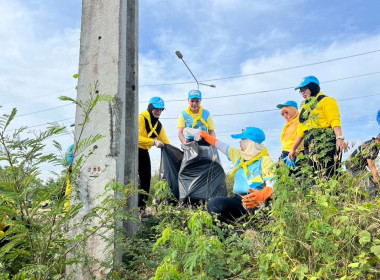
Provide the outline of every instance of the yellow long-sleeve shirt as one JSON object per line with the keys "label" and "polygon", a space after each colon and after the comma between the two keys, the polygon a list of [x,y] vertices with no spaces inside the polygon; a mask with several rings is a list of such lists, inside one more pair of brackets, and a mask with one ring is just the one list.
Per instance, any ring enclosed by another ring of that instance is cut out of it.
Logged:
{"label": "yellow long-sleeve shirt", "polygon": [[[329,97],[325,97],[317,104],[314,110],[311,110],[310,116],[308,118],[305,122],[299,124],[297,130],[297,136],[304,137],[305,131],[315,128],[341,127],[340,116],[339,108],[337,102],[333,98]],[[309,107],[310,109],[310,104],[304,104],[301,109],[301,113],[304,108],[307,112]],[[320,92],[316,97],[317,98],[324,93]]]}
{"label": "yellow long-sleeve shirt", "polygon": [[[155,139],[159,140],[165,144],[170,144],[169,140],[166,134],[163,125],[160,132],[156,138],[153,138],[148,137],[148,135],[145,123],[145,118],[144,116],[140,114],[139,117],[139,148],[143,149],[148,150],[153,146],[154,142]],[[148,116],[149,114],[150,113],[146,114]],[[147,120],[150,122],[150,119]]]}

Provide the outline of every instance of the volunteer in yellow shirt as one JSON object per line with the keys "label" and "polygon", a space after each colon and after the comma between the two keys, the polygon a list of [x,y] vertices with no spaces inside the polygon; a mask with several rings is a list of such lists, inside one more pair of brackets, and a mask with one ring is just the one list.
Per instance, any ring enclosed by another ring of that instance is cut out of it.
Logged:
{"label": "volunteer in yellow shirt", "polygon": [[313,76],[308,76],[302,79],[300,85],[294,89],[299,91],[305,100],[301,109],[295,142],[289,155],[290,161],[295,157],[297,149],[304,138],[305,154],[309,156],[308,163],[313,167],[315,171],[324,171],[324,176],[331,177],[340,165],[342,153],[347,151],[348,147],[344,140],[341,124],[339,108],[337,102],[332,98],[324,95],[320,90],[320,84],[317,78]]}
{"label": "volunteer in yellow shirt", "polygon": [[[297,129],[299,122],[299,113],[296,101],[288,101],[283,104],[277,104],[277,108],[281,109],[281,114],[284,118],[286,122],[281,135],[282,151],[280,158],[281,160],[287,157],[292,148],[296,138],[297,133]],[[297,149],[297,156],[304,148],[302,142],[301,144]]]}
{"label": "volunteer in yellow shirt", "polygon": [[[170,143],[166,134],[163,126],[159,120],[160,115],[165,108],[165,105],[163,99],[159,97],[151,97],[147,110],[143,112],[139,115],[139,156],[138,171],[140,182],[139,188],[149,193],[151,177],[151,162],[148,150],[154,145],[158,148],[164,147],[164,144],[170,144]],[[140,193],[139,198],[138,206],[142,208],[145,207],[148,196]]]}
{"label": "volunteer in yellow shirt", "polygon": [[194,137],[189,135],[184,135],[184,128],[188,127],[191,128],[200,129],[209,133],[211,136],[216,137],[215,130],[215,126],[213,120],[209,111],[205,109],[201,106],[202,95],[201,91],[197,90],[191,90],[188,95],[188,101],[189,107],[181,113],[178,119],[177,125],[178,131],[178,136],[182,144],[194,141]]}

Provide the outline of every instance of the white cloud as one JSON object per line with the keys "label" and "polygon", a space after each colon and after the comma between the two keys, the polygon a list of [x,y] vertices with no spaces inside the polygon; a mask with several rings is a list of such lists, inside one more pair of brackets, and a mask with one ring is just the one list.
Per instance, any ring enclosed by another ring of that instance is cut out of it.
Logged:
{"label": "white cloud", "polygon": [[[209,0],[205,1],[140,1],[140,85],[193,81],[190,74],[173,52],[180,50],[194,73],[200,80],[213,78],[248,74],[336,58],[377,49],[380,44],[380,35],[371,30],[360,29],[360,19],[355,18],[340,23],[345,27],[344,32],[336,26],[323,25],[320,18],[305,7],[308,1],[244,1]],[[27,8],[23,2],[0,0],[0,88],[2,112],[9,112],[11,108],[17,105],[20,114],[62,105],[56,98],[61,95],[75,96],[75,81],[71,76],[78,71],[79,41],[80,31],[78,27],[68,25],[56,30],[42,34],[41,28],[52,15],[48,10]],[[322,83],[326,81],[378,71],[380,53],[375,53],[349,59],[284,71],[235,79],[212,81],[217,85],[216,89],[201,87],[205,97],[215,97],[295,86],[303,76],[314,74],[321,80],[323,92],[337,99],[380,93],[376,75],[328,83]],[[267,135],[266,142],[273,157],[278,157],[280,150],[280,135],[284,122],[278,111],[260,113],[214,117],[218,138],[237,146],[237,142],[228,136],[247,126],[257,126],[263,128]],[[273,109],[277,104],[286,100],[302,101],[300,95],[292,89],[226,98],[204,99],[202,103],[214,115]],[[377,133],[379,129],[374,119],[380,103],[379,95],[371,98],[358,99],[339,102],[341,110],[344,134],[350,139],[364,140]],[[167,100],[180,99],[184,101],[167,102],[167,109],[162,115],[162,121],[173,144],[180,146],[177,138],[176,119],[181,111],[187,107],[187,92],[196,86],[195,82],[191,84],[156,87],[140,87],[140,101],[146,101],[152,96],[160,96]],[[60,109],[15,119],[15,127],[21,124],[36,125],[50,121],[74,117],[74,107],[65,107]],[[304,18],[311,22],[319,20],[320,25],[311,26],[308,33],[299,28],[308,23],[300,21]],[[158,165],[159,151],[153,147],[151,152],[155,169]],[[71,138],[62,138],[64,147],[71,144]],[[147,103],[140,103],[140,112],[146,108]],[[332,7],[326,14],[335,14]],[[231,168],[230,163],[225,163],[225,168]]]}
{"label": "white cloud", "polygon": [[[328,95],[338,100],[372,94],[380,94],[380,89],[377,83],[379,74],[328,83],[326,81],[379,71],[380,55],[375,53],[337,61],[289,70],[260,75],[228,80],[215,81],[216,89],[201,87],[205,97],[217,97],[223,95],[235,94],[290,87],[295,87],[304,76],[315,75],[320,79],[322,90]],[[378,49],[380,42],[380,35],[363,37],[359,40],[338,41],[324,47],[320,45],[297,46],[287,51],[280,51],[246,60],[240,64],[240,70],[234,75],[242,75],[300,65],[342,57]],[[277,158],[281,150],[280,135],[284,122],[278,111],[241,115],[214,117],[218,139],[237,146],[237,141],[232,140],[229,135],[247,126],[258,126],[266,132],[267,138],[266,142],[273,157]],[[375,121],[375,116],[380,104],[380,96],[343,101],[338,101],[341,111],[343,130],[347,138],[362,141],[376,134],[379,130]],[[236,97],[213,99],[203,99],[202,104],[214,115],[247,112],[268,109],[275,109],[277,104],[287,100],[294,100],[300,103],[303,99],[295,90],[290,90],[277,91]],[[179,115],[180,111],[186,108],[187,91],[195,86],[195,85],[186,85],[154,88],[155,95],[161,95],[166,100],[183,98],[183,102],[167,102],[167,109],[161,118],[173,118]],[[182,80],[191,80],[184,66],[179,62],[157,69],[162,81],[169,81],[171,74],[165,75],[166,72],[178,71],[185,74]],[[162,121],[169,136],[174,143],[178,143],[176,135],[176,120],[163,120]],[[201,63],[195,64],[202,69],[203,65],[202,78],[214,77],[214,70]],[[148,99],[152,88],[141,88],[140,93]],[[143,81],[146,76],[143,70],[140,77]],[[158,153],[152,151],[154,157],[159,157]],[[150,73],[156,69],[150,68]],[[229,169],[229,163],[224,166]]]}
{"label": "white cloud", "polygon": [[[27,8],[21,1],[10,1],[0,0],[0,39],[1,43],[0,48],[0,93],[2,97],[0,103],[3,107],[1,113],[10,113],[13,107],[17,107],[19,115],[38,111],[64,105],[57,97],[61,95],[76,96],[75,88],[76,82],[71,76],[78,72],[79,48],[79,29],[67,27],[57,31],[47,36],[43,36],[38,33],[41,22],[47,11]],[[61,120],[75,116],[75,106],[68,106],[60,109],[24,116],[16,117],[9,129],[23,126],[32,126],[39,125],[56,120]],[[55,139],[61,142],[64,149],[71,144],[72,139],[68,136]],[[45,166],[43,178],[50,176],[48,170],[54,167]],[[61,122],[68,125],[73,122],[73,119]],[[45,149],[50,152],[54,150],[49,144]],[[39,126],[32,129],[41,130],[45,126]]]}

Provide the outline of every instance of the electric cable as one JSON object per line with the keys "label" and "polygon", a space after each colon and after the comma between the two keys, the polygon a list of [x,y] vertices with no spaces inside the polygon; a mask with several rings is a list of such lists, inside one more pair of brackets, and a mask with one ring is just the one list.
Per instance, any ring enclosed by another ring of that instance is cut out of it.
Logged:
{"label": "electric cable", "polygon": [[[270,70],[252,73],[248,74],[231,76],[227,77],[214,78],[212,79],[202,80],[199,82],[206,82],[224,80],[230,79],[241,78],[251,76],[261,75],[271,73],[283,71],[300,68],[310,66],[322,64],[340,60],[366,55],[374,53],[380,52],[380,48],[379,49],[362,53],[332,59],[321,61],[300,65],[288,67],[281,68]],[[166,83],[142,85],[139,87],[144,87],[165,86],[177,85],[186,84],[191,84],[194,82],[178,82],[174,83]]]}
{"label": "electric cable", "polygon": [[75,117],[70,117],[72,118],[68,118],[54,121],[42,124],[32,126],[28,126],[28,128],[33,128],[47,125],[52,123],[56,123],[68,120],[75,119]]}
{"label": "electric cable", "polygon": [[26,99],[17,100],[6,103],[2,103],[2,105],[6,105],[10,104],[17,103],[29,102],[31,100],[40,99],[38,98],[54,95],[52,94],[58,93],[64,91],[74,89],[72,88],[66,88],[64,89],[56,90],[49,93],[37,96],[31,98],[29,97]]}
{"label": "electric cable", "polygon": [[[229,97],[248,95],[277,91],[284,90],[294,89],[294,87],[285,87],[287,88],[273,89],[260,91],[247,93],[235,94],[230,94],[225,96],[209,97],[205,97],[202,99],[213,99]],[[324,81],[321,83],[328,83],[351,79],[380,73],[380,71],[376,72],[374,72],[363,74],[347,77],[330,80]],[[48,108],[46,109],[33,112],[17,115],[14,118],[19,117],[36,114],[39,113],[56,109],[69,106],[75,104],[72,103],[59,106]],[[183,101],[183,99],[179,99],[177,100],[168,100],[164,102],[172,102]],[[150,101],[148,101],[142,101],[138,103],[146,103]]]}
{"label": "electric cable", "polygon": [[[252,92],[235,94],[224,95],[220,95],[215,97],[204,97],[201,99],[215,99],[232,97],[237,96],[253,95],[255,94],[271,92],[287,90],[296,88],[293,86],[288,87],[275,89],[264,90]],[[323,83],[328,83],[335,82],[343,80],[351,79],[360,77],[372,75],[376,74],[380,74],[380,71],[376,71],[378,72],[373,72],[364,74],[347,77],[330,80],[320,82]],[[177,102],[184,101],[184,99],[168,99],[170,100],[165,100],[165,103],[172,102]],[[141,101],[138,103],[147,103],[150,101]]]}
{"label": "electric cable", "polygon": [[[216,114],[212,114],[212,117],[228,116],[235,115],[249,114],[256,113],[261,113],[265,112],[276,111],[281,110],[277,108],[275,109],[270,109],[251,111],[246,112],[230,113]],[[380,94],[373,94],[371,95],[361,96],[349,98],[340,99],[336,99],[336,101],[344,101],[357,99],[370,97],[375,96],[379,96]],[[160,117],[160,119],[171,120],[175,119],[176,120],[179,118],[177,117]]]}
{"label": "electric cable", "polygon": [[37,111],[23,114],[17,115],[16,114],[15,118],[18,117],[30,115],[36,114],[42,112],[48,111],[60,108],[65,107],[72,105],[75,105],[72,103],[68,104],[67,104],[55,107],[49,108],[42,110]]}

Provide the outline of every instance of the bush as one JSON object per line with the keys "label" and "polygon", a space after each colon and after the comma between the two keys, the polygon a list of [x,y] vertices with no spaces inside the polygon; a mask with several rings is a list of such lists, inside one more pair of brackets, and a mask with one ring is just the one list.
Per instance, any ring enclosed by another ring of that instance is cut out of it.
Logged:
{"label": "bush", "polygon": [[[70,198],[64,194],[69,183],[76,189],[75,177],[82,163],[86,158],[84,151],[104,136],[96,135],[83,139],[79,138],[75,145],[75,165],[71,164],[56,180],[50,180],[45,184],[38,178],[41,164],[48,163],[60,165],[63,158],[52,153],[48,154],[43,153],[46,142],[58,135],[65,133],[66,128],[53,123],[43,132],[29,131],[26,127],[22,127],[9,134],[7,129],[18,111],[14,108],[10,115],[4,115],[0,120],[0,159],[4,167],[0,169],[0,279],[68,279],[71,275],[65,275],[66,266],[78,263],[90,265],[92,261],[84,252],[83,248],[90,237],[96,235],[106,240],[110,246],[121,243],[120,234],[111,235],[106,233],[116,229],[116,222],[136,221],[135,215],[125,210],[126,200],[137,193],[132,186],[125,186],[112,182],[106,186],[104,194],[100,198],[102,204],[90,210],[88,214],[81,219],[74,219],[83,205],[79,204],[68,206]],[[89,115],[99,101],[112,102],[112,96],[96,94],[96,86],[89,91],[90,97],[84,104],[67,97],[61,97],[61,100],[67,100],[72,102],[82,109],[84,122],[78,125],[83,129],[89,120]],[[113,262],[112,251],[106,262],[100,264],[101,269],[108,272],[110,278],[118,274],[117,268]],[[81,233],[74,236],[68,236],[68,226],[69,220],[73,228],[81,228]],[[98,219],[98,226],[92,227],[90,221],[94,218]],[[61,154],[62,150],[58,142],[52,141]],[[75,252],[74,256],[68,257],[71,252]],[[27,138],[28,131],[31,136]],[[118,192],[118,196],[113,195]]]}
{"label": "bush", "polygon": [[276,184],[276,198],[272,206],[272,221],[266,228],[271,234],[266,251],[260,254],[258,263],[261,279],[279,279],[283,278],[296,279],[378,279],[380,275],[380,222],[380,201],[368,201],[364,192],[364,186],[358,185],[355,178],[350,177],[347,172],[340,171],[339,176],[328,180],[315,178],[315,184],[289,176],[287,168],[283,167],[277,171],[279,178]]}

